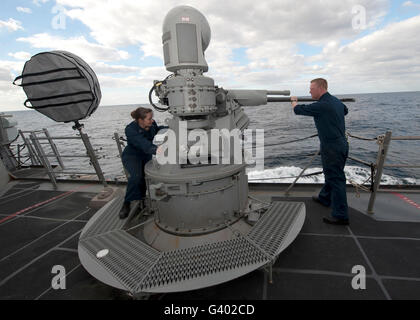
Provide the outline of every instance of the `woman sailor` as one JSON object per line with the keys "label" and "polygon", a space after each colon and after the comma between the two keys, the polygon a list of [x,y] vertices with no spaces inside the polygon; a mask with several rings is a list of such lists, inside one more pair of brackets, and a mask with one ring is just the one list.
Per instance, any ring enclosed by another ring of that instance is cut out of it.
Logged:
{"label": "woman sailor", "polygon": [[125,219],[128,215],[130,211],[130,202],[136,200],[140,201],[144,199],[146,192],[146,185],[144,177],[144,168],[146,163],[151,160],[153,155],[160,151],[160,148],[153,144],[153,140],[158,131],[168,127],[164,126],[158,126],[153,119],[153,113],[152,109],[139,107],[131,113],[131,117],[135,120],[125,127],[125,133],[127,140],[127,145],[122,154],[122,161],[125,168],[129,174],[124,203],[119,215],[121,219]]}

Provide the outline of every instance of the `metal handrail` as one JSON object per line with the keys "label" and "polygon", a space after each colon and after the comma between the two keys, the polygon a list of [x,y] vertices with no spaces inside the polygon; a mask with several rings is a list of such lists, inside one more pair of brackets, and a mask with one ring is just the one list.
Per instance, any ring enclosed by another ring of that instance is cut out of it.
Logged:
{"label": "metal handrail", "polygon": [[[122,136],[121,138],[117,132],[114,132],[114,138],[116,142],[119,153],[120,158],[122,161],[122,154],[123,150],[122,148],[124,145],[122,141],[126,141]],[[128,181],[129,175],[129,174],[123,164],[123,167],[124,173]]]}
{"label": "metal handrail", "polygon": [[[60,153],[60,157],[63,158],[79,158],[83,157],[84,158],[89,158],[89,156],[87,155],[61,155]],[[57,156],[54,154],[46,154],[45,156],[47,157],[54,158]]]}
{"label": "metal handrail", "polygon": [[[106,180],[98,161],[98,159],[87,135],[80,128],[79,130],[80,136],[71,136],[51,137],[47,129],[42,130],[30,131],[25,131],[19,130],[22,139],[28,150],[28,155],[31,160],[33,165],[41,164],[47,171],[49,177],[55,188],[57,188],[56,178],[56,174],[60,174],[64,175],[69,174],[73,175],[76,174],[96,174],[105,187],[107,186]],[[86,156],[78,154],[74,155],[61,155],[53,140],[82,140],[87,152]],[[95,169],[95,173],[87,172],[70,172],[64,171],[65,167],[62,158],[89,158],[91,163]],[[54,170],[48,158],[56,158],[61,168],[58,172]],[[51,146],[52,154],[46,154],[41,146],[46,144]],[[46,136],[44,137],[37,136],[36,133],[42,133]],[[25,135],[25,133],[30,133],[30,141]],[[48,140],[48,143],[40,143],[44,140]]]}
{"label": "metal handrail", "polygon": [[312,163],[315,158],[320,154],[320,150],[318,150],[312,157],[305,168],[302,170],[298,177],[296,177],[296,178],[290,186],[286,189],[285,194],[285,195],[289,195],[289,192],[297,182],[302,176],[303,174],[309,167]]}
{"label": "metal handrail", "polygon": [[80,136],[68,137],[64,137],[64,136],[62,137],[36,137],[36,140],[51,140],[49,139],[56,140],[66,140],[77,139],[79,140],[83,138]]}
{"label": "metal handrail", "polygon": [[[348,133],[348,136],[358,139],[371,141],[375,141],[379,144],[379,148],[376,163],[371,164],[373,180],[370,192],[371,194],[367,210],[368,213],[372,214],[374,213],[373,209],[377,193],[379,189],[381,179],[384,168],[420,168],[420,165],[402,164],[385,164],[386,158],[391,141],[420,141],[420,136],[396,136],[392,137],[392,131],[387,131],[385,135],[381,135],[375,138],[371,139],[355,136]],[[362,160],[356,158],[348,157],[351,159],[358,162],[368,165],[368,163]],[[375,175],[373,169],[376,169]]]}

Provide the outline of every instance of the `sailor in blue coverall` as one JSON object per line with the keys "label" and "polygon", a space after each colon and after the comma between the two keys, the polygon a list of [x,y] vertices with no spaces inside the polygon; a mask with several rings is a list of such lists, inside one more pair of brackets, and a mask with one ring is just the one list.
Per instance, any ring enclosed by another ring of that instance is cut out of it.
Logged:
{"label": "sailor in blue coverall", "polygon": [[128,181],[124,204],[120,212],[120,218],[124,219],[127,217],[130,211],[130,202],[134,200],[143,200],[146,194],[146,185],[144,175],[144,168],[146,163],[152,159],[152,155],[156,154],[158,147],[153,144],[153,139],[159,130],[168,127],[162,126],[158,126],[153,119],[153,110],[146,108],[139,108],[131,113],[132,118],[135,120],[125,127],[125,133],[127,140],[127,145],[122,154],[122,160],[124,167],[129,173]]}
{"label": "sailor in blue coverall", "polygon": [[292,106],[294,107],[294,113],[298,115],[312,116],[318,132],[323,170],[325,178],[325,183],[318,196],[311,199],[327,207],[332,206],[332,210],[331,217],[324,217],[323,221],[330,224],[345,225],[349,225],[347,197],[346,196],[346,178],[344,172],[345,163],[348,156],[349,147],[345,134],[345,116],[348,112],[347,107],[338,99],[327,92],[327,80],[319,78],[311,81],[310,91],[312,98],[319,101],[308,105],[297,105],[297,97],[291,97]]}

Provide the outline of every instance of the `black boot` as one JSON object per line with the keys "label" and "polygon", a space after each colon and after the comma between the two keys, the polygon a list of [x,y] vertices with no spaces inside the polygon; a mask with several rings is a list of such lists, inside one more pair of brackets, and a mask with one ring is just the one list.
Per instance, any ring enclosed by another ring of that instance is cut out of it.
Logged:
{"label": "black boot", "polygon": [[124,203],[119,213],[119,215],[120,219],[124,219],[127,218],[130,212],[130,202],[124,202]]}

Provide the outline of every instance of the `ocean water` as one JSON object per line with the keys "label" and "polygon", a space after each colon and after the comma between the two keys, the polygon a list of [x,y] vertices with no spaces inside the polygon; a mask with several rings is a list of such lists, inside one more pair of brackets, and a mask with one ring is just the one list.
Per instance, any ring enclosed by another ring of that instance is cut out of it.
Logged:
{"label": "ocean water", "polygon": [[[337,97],[354,97],[356,102],[346,104],[349,109],[349,113],[346,118],[346,128],[352,134],[368,138],[374,138],[390,130],[394,136],[420,136],[420,92],[405,92],[401,93],[386,93],[341,95]],[[100,106],[90,118],[82,121],[94,147],[100,156],[99,161],[107,179],[112,179],[123,176],[123,170],[116,143],[113,139],[114,131],[123,136],[125,126],[131,121],[130,114],[138,105],[125,105],[123,106]],[[244,108],[250,119],[249,129],[264,129],[265,144],[271,145],[311,136],[317,132],[312,117],[296,116],[293,112],[290,103],[270,103],[264,106]],[[319,141],[317,137],[294,143],[264,148],[264,170],[256,171],[251,168],[247,171],[251,182],[291,182],[307,164],[311,155],[319,149]],[[9,112],[18,123],[20,130],[36,130],[46,127],[52,136],[76,135],[70,124],[57,123],[33,110]],[[420,141],[392,141],[388,154],[386,164],[420,165]],[[412,168],[385,168],[382,183],[387,184],[420,184],[420,169]],[[350,155],[369,162],[375,162],[378,150],[378,146],[375,141],[364,141],[350,138]],[[359,183],[367,180],[370,175],[370,168],[348,159],[345,170],[347,178]],[[86,153],[80,140],[56,140],[56,144],[61,154],[70,155]],[[64,158],[67,170],[73,169],[94,172],[87,159],[81,158]],[[301,183],[319,183],[324,181],[323,174],[300,179]],[[317,157],[306,173],[322,171],[320,157]],[[170,115],[166,113],[155,112],[154,118],[160,125]]]}

